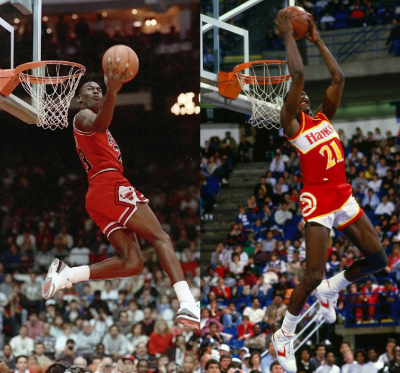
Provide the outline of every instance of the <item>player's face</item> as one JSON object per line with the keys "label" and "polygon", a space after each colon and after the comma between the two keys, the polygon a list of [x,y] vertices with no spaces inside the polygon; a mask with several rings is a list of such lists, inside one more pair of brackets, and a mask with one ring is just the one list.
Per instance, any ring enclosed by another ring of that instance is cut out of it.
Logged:
{"label": "player's face", "polygon": [[93,82],[88,82],[81,87],[80,93],[78,97],[78,103],[85,108],[93,110],[99,109],[102,104],[102,97],[103,99],[102,91],[100,87],[97,83]]}
{"label": "player's face", "polygon": [[310,114],[311,110],[310,106],[310,102],[309,98],[305,92],[303,91],[301,95],[301,99],[299,107],[299,111],[305,112],[306,114]]}

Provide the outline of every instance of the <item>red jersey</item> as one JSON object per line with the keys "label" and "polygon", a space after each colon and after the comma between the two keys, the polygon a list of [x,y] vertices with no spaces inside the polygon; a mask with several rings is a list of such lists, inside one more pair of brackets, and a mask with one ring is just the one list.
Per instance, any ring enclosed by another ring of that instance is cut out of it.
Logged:
{"label": "red jersey", "polygon": [[112,170],[123,172],[122,159],[121,153],[119,148],[113,137],[108,129],[105,133],[95,132],[85,132],[77,129],[74,124],[73,129],[77,152],[88,175],[89,180],[99,173]]}
{"label": "red jersey", "polygon": [[306,114],[301,112],[300,128],[296,135],[287,138],[297,150],[300,160],[304,184],[327,182],[330,183],[346,183],[345,160],[343,148],[339,136],[327,117],[323,113],[319,112],[313,118]]}

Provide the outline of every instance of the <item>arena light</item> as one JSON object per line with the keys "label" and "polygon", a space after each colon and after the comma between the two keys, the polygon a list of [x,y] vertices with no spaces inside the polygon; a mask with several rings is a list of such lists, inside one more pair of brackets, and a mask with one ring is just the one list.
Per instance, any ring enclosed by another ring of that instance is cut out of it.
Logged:
{"label": "arena light", "polygon": [[146,26],[150,26],[151,25],[151,21],[150,20],[146,20],[145,23]]}
{"label": "arena light", "polygon": [[158,23],[157,22],[156,19],[152,19],[151,21],[151,25],[154,26]]}
{"label": "arena light", "polygon": [[195,104],[193,100],[195,96],[196,95],[192,92],[187,92],[189,93],[182,93],[178,96],[177,101],[171,108],[171,113],[172,113],[178,116],[179,115],[188,115],[199,114],[200,112],[200,106]]}
{"label": "arena light", "polygon": [[20,19],[19,18],[15,18],[14,21],[15,24],[19,24],[20,23]]}
{"label": "arena light", "polygon": [[52,29],[51,28],[47,28],[46,31],[47,34],[51,34],[52,33]]}
{"label": "arena light", "polygon": [[78,15],[77,14],[73,14],[72,17],[72,19],[76,20],[78,17]]}
{"label": "arena light", "polygon": [[135,21],[134,23],[133,21],[133,26],[136,27],[141,27],[142,26],[142,22],[140,21]]}
{"label": "arena light", "polygon": [[131,10],[132,14],[136,15],[138,13],[137,9],[132,9],[132,12]]}
{"label": "arena light", "polygon": [[45,22],[47,22],[49,18],[47,17],[49,16],[43,16],[42,20]]}
{"label": "arena light", "polygon": [[102,17],[107,17],[108,15],[109,14],[105,11],[103,12],[102,13]]}

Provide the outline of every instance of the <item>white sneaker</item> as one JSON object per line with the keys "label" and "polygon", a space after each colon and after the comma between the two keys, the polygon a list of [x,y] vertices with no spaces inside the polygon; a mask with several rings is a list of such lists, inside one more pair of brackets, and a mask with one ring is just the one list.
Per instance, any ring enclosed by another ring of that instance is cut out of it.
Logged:
{"label": "white sneaker", "polygon": [[72,286],[72,282],[70,280],[70,267],[58,259],[55,259],[50,266],[45,280],[43,284],[42,291],[42,296],[44,299],[48,299],[52,297],[56,291],[65,288],[69,288]]}
{"label": "white sneaker", "polygon": [[280,329],[274,333],[272,337],[272,341],[276,352],[278,361],[284,370],[288,373],[296,373],[297,369],[296,362],[294,354],[293,339],[294,335],[288,336]]}
{"label": "white sneaker", "polygon": [[180,307],[177,313],[176,321],[184,325],[190,326],[198,330],[200,330],[200,302],[195,303],[185,302],[181,302]]}
{"label": "white sneaker", "polygon": [[323,280],[316,290],[315,288],[315,294],[319,301],[320,307],[320,311],[326,322],[330,324],[334,323],[336,320],[336,313],[335,308],[339,294],[330,290],[329,284],[329,280]]}

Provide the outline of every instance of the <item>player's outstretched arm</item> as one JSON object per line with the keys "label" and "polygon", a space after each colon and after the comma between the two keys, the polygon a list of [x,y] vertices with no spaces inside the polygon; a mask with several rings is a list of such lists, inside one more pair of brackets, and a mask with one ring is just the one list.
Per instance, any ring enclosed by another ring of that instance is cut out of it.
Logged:
{"label": "player's outstretched arm", "polygon": [[319,34],[317,28],[311,15],[309,16],[311,27],[309,35],[305,38],[317,46],[326,63],[328,69],[332,77],[331,85],[328,88],[325,95],[323,103],[318,110],[323,112],[327,116],[329,120],[332,120],[340,104],[345,82],[344,74],[339,65],[324,43]]}
{"label": "player's outstretched arm", "polygon": [[133,74],[132,72],[126,73],[129,66],[127,63],[119,73],[117,72],[119,61],[118,57],[113,69],[111,69],[111,59],[109,58],[107,62],[107,73],[104,77],[104,80],[107,90],[100,110],[96,113],[89,109],[81,110],[76,117],[75,124],[79,130],[81,129],[87,132],[105,132],[111,124],[116,101],[116,97],[123,84],[124,80]]}
{"label": "player's outstretched arm", "polygon": [[297,133],[299,129],[299,123],[295,117],[299,107],[304,85],[304,71],[303,62],[297,47],[293,34],[293,28],[290,21],[290,11],[285,9],[280,11],[276,21],[276,30],[277,34],[283,37],[285,43],[287,55],[287,61],[290,74],[292,78],[292,82],[284,104],[281,109],[280,117],[281,123],[287,136],[291,137]]}

